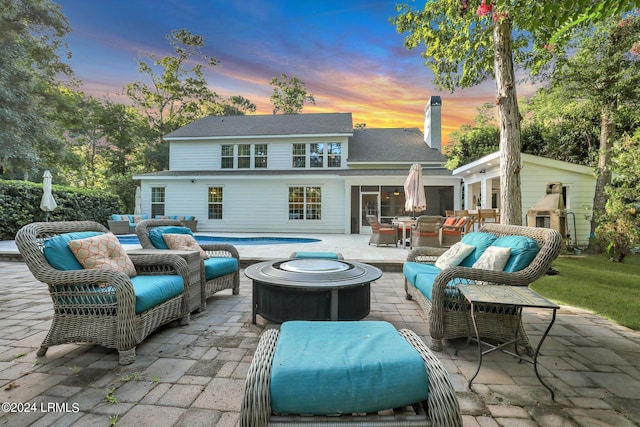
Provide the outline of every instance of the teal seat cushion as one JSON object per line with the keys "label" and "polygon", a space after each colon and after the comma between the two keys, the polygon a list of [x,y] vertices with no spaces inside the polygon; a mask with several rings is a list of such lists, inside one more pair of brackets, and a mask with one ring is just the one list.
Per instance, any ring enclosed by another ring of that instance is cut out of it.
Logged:
{"label": "teal seat cushion", "polygon": [[432,273],[421,273],[416,276],[415,282],[414,286],[430,301],[433,300],[432,296],[433,284],[436,277],[439,273],[430,272]]}
{"label": "teal seat cushion", "polygon": [[172,298],[181,294],[184,290],[184,281],[181,275],[151,275],[149,276],[139,275],[131,278],[134,290],[136,302],[135,305],[135,312],[138,314],[148,310]]}
{"label": "teal seat cushion", "polygon": [[89,231],[83,232],[74,232],[61,234],[46,240],[43,246],[43,253],[45,258],[52,267],[58,270],[82,270],[83,266],[78,261],[71,251],[68,246],[68,242],[72,240],[88,238],[103,234],[103,232]]}
{"label": "teal seat cushion", "polygon": [[437,275],[441,270],[433,264],[414,262],[405,262],[403,266],[403,273],[405,277],[411,284],[416,285],[416,277],[418,274],[425,273]]}
{"label": "teal seat cushion", "polygon": [[428,379],[424,363],[419,353],[388,322],[372,321],[340,322],[304,321],[292,321],[282,324],[272,366],[270,390],[272,411],[283,414],[343,414],[373,412],[408,405],[428,399]]}
{"label": "teal seat cushion", "polygon": [[490,233],[480,232],[473,232],[464,235],[460,242],[476,247],[459,265],[466,267],[472,267],[473,265],[486,249],[488,247],[497,239],[496,235]]}
{"label": "teal seat cushion", "polygon": [[166,233],[167,234],[188,234],[193,235],[192,231],[188,227],[174,226],[159,226],[150,228],[148,234],[149,234],[149,238],[153,246],[158,249],[169,249],[164,240],[162,235]]}
{"label": "teal seat cushion", "polygon": [[209,280],[226,275],[230,273],[235,273],[238,269],[238,260],[233,257],[222,257],[220,258],[212,257],[204,260],[205,272],[205,279]]}
{"label": "teal seat cushion", "polygon": [[537,255],[540,249],[538,243],[534,240],[528,237],[522,236],[504,236],[495,240],[492,244],[494,246],[511,248],[511,255],[503,271],[508,272],[517,272],[527,267]]}
{"label": "teal seat cushion", "polygon": [[316,259],[339,259],[340,257],[338,253],[334,252],[295,252],[295,259],[305,259],[309,258]]}

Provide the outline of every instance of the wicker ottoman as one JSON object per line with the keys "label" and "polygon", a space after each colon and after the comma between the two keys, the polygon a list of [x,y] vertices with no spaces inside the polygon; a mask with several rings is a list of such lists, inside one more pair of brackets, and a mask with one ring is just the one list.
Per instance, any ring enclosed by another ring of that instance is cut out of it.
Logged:
{"label": "wicker ottoman", "polygon": [[405,426],[462,426],[462,421],[458,402],[448,376],[441,363],[414,332],[406,329],[398,331],[390,323],[377,321],[330,322],[318,321],[293,321],[283,323],[280,330],[272,329],[265,331],[262,335],[247,375],[241,410],[241,427],[275,426],[289,424],[312,426],[342,426],[346,424],[366,426],[400,425]]}

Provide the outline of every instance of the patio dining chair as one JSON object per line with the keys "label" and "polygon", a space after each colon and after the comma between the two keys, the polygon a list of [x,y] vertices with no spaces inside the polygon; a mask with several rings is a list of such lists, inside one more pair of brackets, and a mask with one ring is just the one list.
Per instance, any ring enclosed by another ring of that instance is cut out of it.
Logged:
{"label": "patio dining chair", "polygon": [[[239,271],[239,253],[233,245],[220,243],[196,243],[196,248],[203,251],[203,258],[201,264],[202,296],[202,308],[205,308],[206,300],[217,292],[227,289],[231,289],[233,295],[238,295],[240,282]],[[143,249],[154,249],[165,250],[169,249],[163,235],[168,234],[187,234],[193,236],[193,232],[180,221],[167,219],[151,219],[141,221],[136,227],[135,231]],[[193,247],[185,248],[176,245],[170,249],[193,249]]]}
{"label": "patio dining chair", "polygon": [[411,248],[424,246],[437,247],[442,246],[442,242],[441,229],[444,218],[442,216],[428,215],[422,215],[417,218],[417,221],[411,232]]}
{"label": "patio dining chair", "polygon": [[377,246],[382,245],[392,245],[397,246],[397,230],[395,226],[391,225],[386,226],[381,224],[378,219],[376,215],[367,215],[366,217],[372,229],[372,234],[369,241],[369,245],[374,244]]}
{"label": "patio dining chair", "polygon": [[161,325],[180,319],[185,323],[189,323],[188,294],[185,290],[189,275],[186,261],[176,255],[164,254],[130,256],[122,249],[116,237],[100,224],[92,221],[57,221],[53,222],[37,222],[26,225],[17,232],[15,242],[26,264],[36,279],[47,285],[53,304],[52,322],[48,332],[36,355],[44,356],[50,346],[69,343],[88,343],[116,349],[119,354],[119,364],[124,365],[135,362],[135,347]]}

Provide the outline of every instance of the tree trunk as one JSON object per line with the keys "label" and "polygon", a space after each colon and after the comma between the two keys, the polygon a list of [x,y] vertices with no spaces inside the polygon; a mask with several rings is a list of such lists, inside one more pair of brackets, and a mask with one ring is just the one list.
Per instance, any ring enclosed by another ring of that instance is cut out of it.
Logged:
{"label": "tree trunk", "polygon": [[608,198],[605,192],[605,188],[611,183],[612,175],[609,165],[610,161],[610,154],[616,129],[614,114],[615,107],[611,105],[604,105],[601,112],[601,121],[600,144],[597,174],[596,184],[593,202],[593,214],[591,219],[590,240],[590,249],[596,252],[600,252],[600,248],[597,247],[595,239],[595,232],[601,218],[605,212],[605,208]]}
{"label": "tree trunk", "polygon": [[500,180],[500,213],[501,223],[505,224],[522,225],[522,205],[520,172],[521,168],[521,139],[520,116],[517,99],[513,60],[512,33],[512,26],[509,18],[503,18],[495,23],[493,35],[495,52],[494,59],[495,73],[497,88],[497,99],[500,133],[500,157],[501,161]]}

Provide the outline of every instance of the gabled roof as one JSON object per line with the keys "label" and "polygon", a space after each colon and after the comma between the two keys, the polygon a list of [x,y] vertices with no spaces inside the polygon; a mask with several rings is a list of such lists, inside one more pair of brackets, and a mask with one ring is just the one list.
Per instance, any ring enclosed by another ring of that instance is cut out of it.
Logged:
{"label": "gabled roof", "polygon": [[353,131],[353,135],[349,143],[349,163],[355,162],[378,163],[392,162],[423,163],[435,163],[442,166],[446,160],[439,150],[431,148],[424,142],[424,136],[418,128],[386,128],[384,129],[357,129]]}
{"label": "gabled roof", "polygon": [[[565,170],[587,175],[593,175],[593,169],[587,166],[580,165],[560,160],[525,153],[521,153],[521,161],[557,169]],[[465,174],[477,173],[482,170],[488,170],[491,168],[499,168],[501,160],[499,151],[487,155],[470,163],[461,166],[453,170],[453,176],[462,176]]]}
{"label": "gabled roof", "polygon": [[165,135],[164,140],[228,137],[251,137],[285,135],[332,135],[343,134],[348,137],[353,133],[352,113],[319,113],[317,114],[297,114],[263,115],[219,116],[209,116],[196,121]]}

